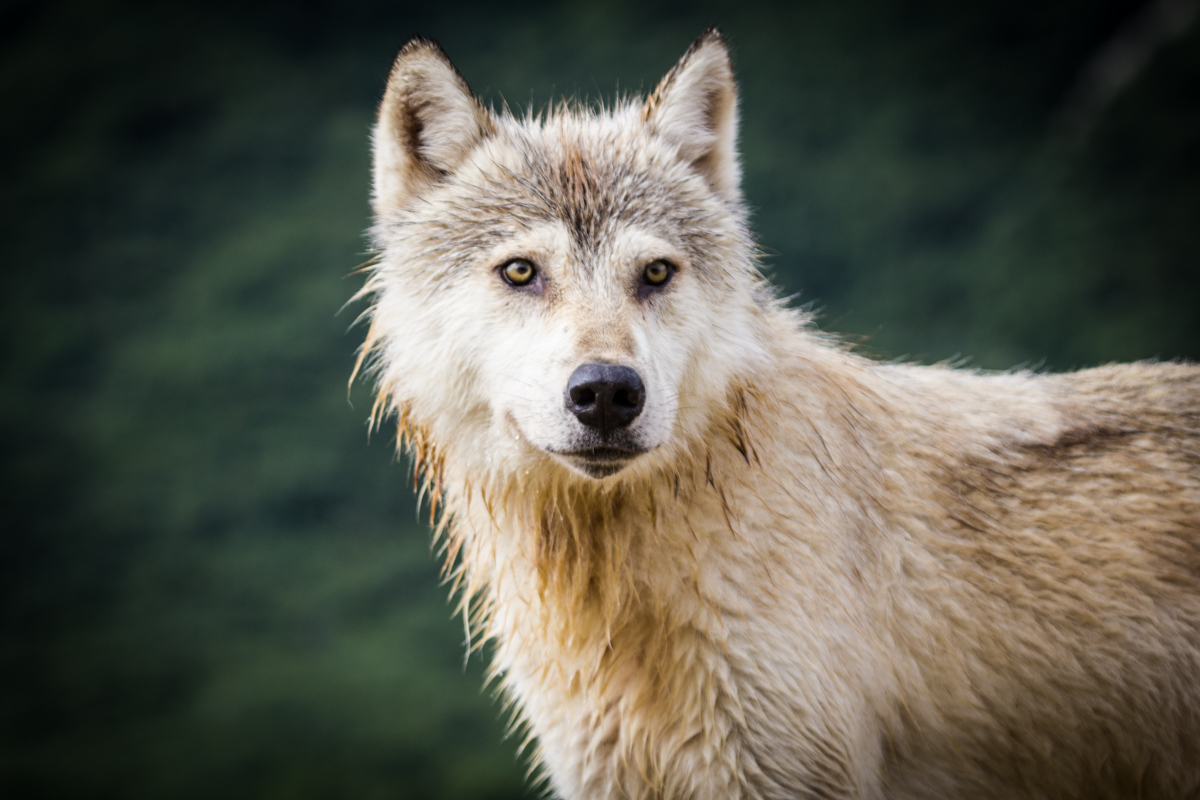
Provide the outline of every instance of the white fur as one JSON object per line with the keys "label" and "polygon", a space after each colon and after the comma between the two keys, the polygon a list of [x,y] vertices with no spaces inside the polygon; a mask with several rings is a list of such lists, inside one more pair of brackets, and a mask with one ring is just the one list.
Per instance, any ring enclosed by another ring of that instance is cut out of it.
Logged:
{"label": "white fur", "polygon": [[[376,240],[382,257],[364,292],[374,298],[365,350],[379,387],[378,417],[394,412],[415,456],[471,625],[495,644],[494,671],[532,737],[549,786],[562,798],[1011,798],[1194,797],[1200,786],[1200,370],[1186,365],[1129,365],[1065,375],[1000,374],[870,362],[818,334],[804,316],[775,302],[758,274],[737,187],[736,94],[725,44],[712,32],[700,38],[649,100],[597,111],[568,106],[525,119],[484,111],[433,44],[411,43],[397,61],[376,129]],[[648,398],[630,434],[646,451],[609,477],[594,479],[560,454],[587,433],[563,403],[564,386],[575,367],[596,361],[630,366],[643,377]],[[502,281],[498,268],[517,257],[538,268],[545,291],[520,291]],[[677,274],[660,294],[639,295],[641,270],[658,258],[676,264]]]}

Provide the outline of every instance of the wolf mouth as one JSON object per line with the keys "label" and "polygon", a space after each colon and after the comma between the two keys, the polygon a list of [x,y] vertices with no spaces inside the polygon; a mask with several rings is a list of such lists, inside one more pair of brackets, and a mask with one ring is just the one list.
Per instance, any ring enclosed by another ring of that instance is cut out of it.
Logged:
{"label": "wolf mouth", "polygon": [[646,451],[639,449],[613,447],[591,447],[570,451],[561,452],[557,454],[576,459],[600,463],[624,462],[631,459]]}
{"label": "wolf mouth", "polygon": [[567,461],[572,466],[589,476],[598,480],[620,472],[631,460],[647,451],[640,449],[601,446],[584,448],[568,451],[558,451],[553,454]]}

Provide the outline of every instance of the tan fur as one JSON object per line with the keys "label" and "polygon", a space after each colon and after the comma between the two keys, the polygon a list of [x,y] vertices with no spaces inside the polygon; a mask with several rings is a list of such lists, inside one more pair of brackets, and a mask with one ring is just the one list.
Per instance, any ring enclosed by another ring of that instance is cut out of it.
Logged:
{"label": "tan fur", "polygon": [[[526,726],[553,791],[565,798],[1180,798],[1200,796],[1200,368],[1181,364],[1132,364],[1063,375],[979,372],[872,362],[820,335],[803,315],[776,302],[757,273],[737,184],[736,93],[723,40],[713,31],[702,36],[648,101],[592,110],[567,105],[524,119],[482,109],[435,45],[417,40],[401,51],[375,132],[378,263],[363,293],[374,297],[363,358],[380,388],[375,418],[396,413],[474,633],[494,642],[494,673]],[[583,475],[560,451],[580,433],[561,401],[567,375],[589,361],[629,364],[647,380],[647,406],[632,431],[648,451],[603,480]],[[541,295],[517,292],[498,279],[497,267],[515,256],[535,263],[547,282]],[[679,266],[668,290],[646,301],[631,291],[644,265],[661,257]]]}

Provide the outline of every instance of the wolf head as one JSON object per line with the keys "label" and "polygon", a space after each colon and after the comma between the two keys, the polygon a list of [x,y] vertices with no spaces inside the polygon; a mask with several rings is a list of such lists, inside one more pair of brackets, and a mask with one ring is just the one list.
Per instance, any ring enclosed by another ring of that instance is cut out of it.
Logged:
{"label": "wolf head", "polygon": [[695,444],[747,367],[761,359],[770,294],[757,272],[739,187],[740,171],[736,152],[737,98],[728,49],[713,29],[700,36],[647,100],[626,99],[608,108],[567,104],[520,118],[483,107],[437,45],[417,38],[403,48],[391,73],[374,132],[374,239],[381,258],[363,292],[375,297],[364,355],[374,363],[383,409],[397,412],[409,433],[459,464],[497,474],[555,471],[594,481],[659,468]]}

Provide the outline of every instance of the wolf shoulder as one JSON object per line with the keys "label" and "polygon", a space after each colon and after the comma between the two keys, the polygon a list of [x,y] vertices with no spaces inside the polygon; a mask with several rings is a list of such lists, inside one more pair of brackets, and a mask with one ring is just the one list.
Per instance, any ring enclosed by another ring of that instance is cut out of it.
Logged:
{"label": "wolf shoulder", "polygon": [[923,490],[945,524],[993,541],[1010,537],[1044,537],[1067,550],[1121,560],[1124,547],[1160,555],[1173,563],[1172,572],[1184,567],[1188,584],[1200,589],[1200,365],[1177,362],[1137,362],[1062,373],[1021,372],[990,374],[936,367],[882,365],[876,371],[893,390],[888,402],[906,407],[879,431],[887,443],[883,457],[907,466],[909,475],[919,466],[929,478]]}
{"label": "wolf shoulder", "polygon": [[871,371],[884,389],[877,390],[882,404],[899,407],[910,421],[898,427],[901,431],[920,426],[939,439],[960,435],[962,448],[983,445],[996,450],[1008,449],[1038,451],[1047,456],[1073,456],[1100,451],[1149,448],[1189,455],[1195,460],[1200,442],[1200,365],[1183,362],[1140,362],[1110,365],[1062,373],[1009,372],[993,373],[937,366],[931,367],[879,363]]}

